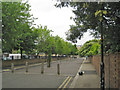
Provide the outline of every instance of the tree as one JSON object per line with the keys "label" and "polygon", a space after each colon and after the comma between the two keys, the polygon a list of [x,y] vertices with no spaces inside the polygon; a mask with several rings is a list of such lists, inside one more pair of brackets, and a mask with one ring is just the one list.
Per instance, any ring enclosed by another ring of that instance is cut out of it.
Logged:
{"label": "tree", "polygon": [[61,55],[63,52],[63,42],[62,44],[63,40],[63,39],[58,36],[55,36],[55,54],[57,54]]}
{"label": "tree", "polygon": [[2,16],[3,22],[2,24],[3,28],[2,26],[3,33],[2,35],[3,39],[2,37],[3,47],[3,52],[7,52],[12,53],[12,50],[19,50],[20,48],[21,52],[21,59],[22,57],[22,52],[23,50],[28,54],[33,50],[34,46],[34,42],[36,38],[35,34],[32,29],[31,25],[33,24],[35,17],[34,19],[30,13],[29,14],[30,8],[30,4],[29,6],[28,2],[23,3],[21,2],[12,2],[14,3],[8,2],[2,2]]}
{"label": "tree", "polygon": [[10,3],[2,2],[2,21],[3,19],[2,26],[3,26],[2,29],[2,36],[3,48],[3,52],[12,52],[12,48],[16,45],[16,42],[14,41],[17,36],[17,34],[16,36],[17,32],[15,28],[17,28],[17,20],[16,22],[18,10],[13,10],[16,8],[18,8],[17,3]]}
{"label": "tree", "polygon": [[52,39],[50,34],[51,30],[49,30],[48,31],[47,26],[43,27],[40,25],[39,24],[38,28],[35,28],[36,31],[38,35],[36,42],[37,46],[36,50],[37,48],[37,54],[41,53],[39,52],[43,52],[47,54],[48,54],[49,49],[51,46],[51,40],[52,42],[51,38]]}
{"label": "tree", "polygon": [[81,57],[88,56],[92,56],[98,54],[100,54],[100,41],[95,39],[93,40],[87,41],[80,49],[78,52],[78,53]]}
{"label": "tree", "polygon": [[22,47],[20,44],[25,41],[21,41],[24,40],[25,40],[27,36],[28,35],[26,34],[31,32],[30,26],[31,28],[32,22],[35,20],[32,18],[32,14],[31,16],[29,12],[30,10],[30,6],[27,2],[23,3],[19,2],[12,2],[14,3],[8,2],[2,2],[2,21],[3,19],[2,27],[3,25],[2,29],[3,33],[2,35],[3,39],[2,37],[3,47],[3,52],[8,52],[12,53],[12,49],[13,49],[19,46]]}
{"label": "tree", "polygon": [[65,41],[61,38],[58,36],[56,36],[54,37],[55,41],[54,46],[55,44],[54,50],[55,54],[64,55],[71,55],[76,53],[77,51],[76,45],[72,45],[71,43]]}
{"label": "tree", "polygon": [[35,41],[37,37],[37,34],[36,36],[35,32],[28,28],[29,29],[25,28],[27,29],[24,29],[24,33],[22,34],[21,35],[17,40],[18,41],[17,46],[13,49],[15,50],[19,50],[20,48],[21,57],[22,59],[22,54],[24,50],[25,52],[25,53],[29,55],[30,54],[32,54],[34,49],[35,49]]}
{"label": "tree", "polygon": [[71,55],[77,55],[78,50],[76,46],[76,45],[77,44],[71,46]]}
{"label": "tree", "polygon": [[74,18],[73,19],[76,24],[77,25],[72,25],[70,26],[70,30],[66,33],[67,35],[67,39],[74,42],[77,42],[77,39],[81,39],[81,38],[85,32],[89,31],[87,30],[91,31],[91,35],[99,39],[101,31],[100,26],[101,19],[103,24],[103,29],[104,45],[106,53],[107,51],[111,52],[120,51],[120,38],[119,36],[120,32],[119,27],[120,29],[120,2],[115,2],[113,3],[109,2],[105,2],[101,4],[97,2],[61,2],[60,4],[56,4],[57,7],[61,7],[68,6],[73,7],[73,13],[77,16]]}
{"label": "tree", "polygon": [[63,42],[63,47],[64,45],[63,50],[63,54],[66,55],[70,54],[71,52],[71,45],[67,42]]}

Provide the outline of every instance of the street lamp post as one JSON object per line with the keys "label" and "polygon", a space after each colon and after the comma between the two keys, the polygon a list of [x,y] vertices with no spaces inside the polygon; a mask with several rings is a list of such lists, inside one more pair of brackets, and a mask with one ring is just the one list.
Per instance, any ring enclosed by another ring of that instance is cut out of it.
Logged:
{"label": "street lamp post", "polygon": [[[104,77],[105,77],[104,67],[104,63],[103,50],[103,18],[100,23],[101,31],[101,65],[100,63],[101,71],[101,83],[100,81],[101,85],[101,90],[105,90],[105,81]],[[103,9],[103,4],[101,5],[102,7],[101,12]],[[102,14],[102,19],[103,17],[103,12]]]}
{"label": "street lamp post", "polygon": [[104,83],[105,85],[104,75],[105,77],[104,68],[104,62],[103,58],[104,60],[103,55],[103,31],[102,20],[101,22],[101,66],[100,64],[101,68],[101,90],[104,90],[105,87]]}

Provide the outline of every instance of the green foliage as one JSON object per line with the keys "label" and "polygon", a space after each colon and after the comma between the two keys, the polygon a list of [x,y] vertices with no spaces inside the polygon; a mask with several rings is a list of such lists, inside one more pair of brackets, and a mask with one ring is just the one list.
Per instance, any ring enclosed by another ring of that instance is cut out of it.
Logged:
{"label": "green foliage", "polygon": [[87,30],[91,31],[91,35],[92,35],[96,38],[100,38],[101,30],[100,22],[101,23],[102,21],[103,30],[104,44],[104,48],[105,52],[113,52],[120,51],[120,29],[119,31],[120,25],[120,2],[104,2],[100,3],[96,2],[62,2],[55,5],[58,7],[62,7],[69,6],[73,8],[73,13],[77,16],[74,18],[73,19],[76,24],[77,25],[72,25],[70,26],[70,30],[66,33],[67,35],[67,39],[74,42],[77,42],[77,39],[81,39],[81,38],[85,32],[89,31]]}
{"label": "green foliage", "polygon": [[86,56],[92,56],[98,54],[100,54],[100,41],[95,39],[93,40],[87,41],[80,49],[78,52],[78,53],[81,57]]}
{"label": "green foliage", "polygon": [[67,42],[66,42],[58,36],[55,36],[55,54],[57,54],[64,55],[62,54],[67,55],[72,55],[76,54],[77,50],[76,45],[72,45],[71,43]]}
{"label": "green foliage", "polygon": [[34,31],[36,31],[38,36],[37,35],[36,44],[36,48],[37,52],[35,53],[40,54],[38,53],[43,52],[48,53],[51,47],[52,47],[52,43],[50,42],[52,42],[52,38],[50,34],[51,31],[47,29],[46,25],[45,27],[42,27],[41,25],[39,26],[37,27],[39,28],[34,28]]}
{"label": "green foliage", "polygon": [[32,23],[35,20],[32,18],[32,14],[31,16],[29,12],[30,10],[30,6],[27,2],[23,3],[19,2],[12,2],[14,3],[8,2],[2,2],[2,22],[3,20],[2,24],[3,28],[2,26],[2,35],[3,49],[2,47],[3,51],[4,52],[8,52],[12,53],[12,49],[17,49],[15,50],[21,49],[27,51],[25,52],[30,52],[33,47],[34,41],[33,43],[33,39],[35,39],[32,34],[33,34],[32,31],[31,27]]}
{"label": "green foliage", "polygon": [[37,29],[34,29],[34,31],[36,31],[38,35],[36,42],[36,53],[38,54],[42,52],[48,54],[50,53],[55,54],[64,55],[75,54],[75,53],[77,50],[76,46],[75,46],[70,43],[66,42],[61,38],[58,36],[53,36],[50,34],[51,30],[47,29],[46,25],[45,27],[40,26],[39,25]]}
{"label": "green foliage", "polygon": [[30,13],[30,6],[28,3],[28,2],[23,3],[21,2],[12,2],[14,3],[8,2],[2,2],[2,22],[3,20],[2,27],[3,25],[2,30],[3,31],[2,36],[3,47],[2,48],[4,54],[4,52],[13,53],[11,52],[15,53],[17,52],[22,54],[23,53],[30,55],[29,54],[37,55],[42,52],[43,53],[51,55],[51,54],[68,55],[72,54],[76,54],[77,50],[76,46],[63,40],[63,39],[58,36],[52,36],[51,33],[52,31],[48,29],[47,30],[47,26],[44,27],[40,25],[36,28],[34,27],[30,27],[33,25],[34,19]]}
{"label": "green foliage", "polygon": [[60,54],[60,56],[63,52],[63,43],[61,42],[63,42],[62,38],[58,37],[60,36],[55,36],[54,40],[55,38],[55,54]]}

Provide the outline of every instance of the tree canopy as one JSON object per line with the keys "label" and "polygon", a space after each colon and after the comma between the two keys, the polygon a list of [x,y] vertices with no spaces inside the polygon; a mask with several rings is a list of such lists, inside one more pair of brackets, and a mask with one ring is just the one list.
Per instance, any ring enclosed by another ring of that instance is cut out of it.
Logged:
{"label": "tree canopy", "polygon": [[78,52],[78,53],[81,57],[88,56],[92,56],[98,54],[100,54],[100,41],[95,39],[93,40],[87,41],[80,49]]}
{"label": "tree canopy", "polygon": [[14,3],[8,2],[2,2],[2,22],[3,20],[2,24],[3,28],[2,26],[2,38],[3,48],[3,52],[12,52],[12,49],[22,49],[27,51],[31,46],[32,45],[33,47],[33,40],[32,40],[33,38],[31,34],[32,34],[32,30],[31,28],[32,22],[35,20],[32,18],[32,14],[31,16],[29,12],[30,10],[30,4],[29,6],[28,2],[23,3],[21,2],[12,2]]}
{"label": "tree canopy", "polygon": [[37,27],[39,28],[34,28],[34,31],[36,31],[38,36],[37,35],[36,46],[36,53],[38,54],[42,52],[47,54],[51,53],[52,54],[67,55],[74,54],[78,51],[77,50],[76,46],[72,45],[72,44],[65,41],[61,38],[58,36],[52,36],[51,34],[52,30],[47,29],[47,26],[44,27],[40,25],[40,26]]}
{"label": "tree canopy", "polygon": [[66,34],[67,34],[67,39],[74,42],[77,42],[77,39],[81,39],[81,38],[85,32],[89,31],[87,30],[91,31],[91,35],[92,35],[96,38],[100,38],[101,30],[100,22],[101,23],[102,21],[103,32],[105,52],[113,52],[120,51],[120,35],[119,37],[120,32],[119,27],[120,29],[120,2],[104,2],[100,3],[96,2],[61,2],[56,4],[56,7],[63,7],[67,6],[68,7],[72,7],[73,9],[73,13],[76,15],[75,18],[72,18],[76,24],[77,25],[71,25],[70,28]]}
{"label": "tree canopy", "polygon": [[11,53],[16,50],[20,53],[21,53],[21,59],[23,51],[24,53],[29,55],[30,54],[39,55],[41,52],[47,54],[54,54],[65,55],[76,54],[77,49],[76,46],[69,43],[58,36],[52,36],[51,32],[53,31],[47,28],[47,26],[38,25],[38,27],[33,27],[34,20],[36,19],[30,13],[30,6],[28,2],[2,2],[2,22],[3,20],[2,27],[2,50],[4,54],[4,52]]}

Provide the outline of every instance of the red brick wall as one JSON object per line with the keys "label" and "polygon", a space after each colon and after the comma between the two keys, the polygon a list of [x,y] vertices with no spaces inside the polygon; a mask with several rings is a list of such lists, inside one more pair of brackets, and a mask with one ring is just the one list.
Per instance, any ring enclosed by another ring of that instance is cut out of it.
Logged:
{"label": "red brick wall", "polygon": [[[114,54],[108,54],[104,55],[104,59],[105,69],[104,68],[105,72],[105,84],[108,89],[109,87],[112,88],[120,88],[120,53],[116,53]],[[101,56],[99,55],[95,55],[97,56],[92,56],[94,57],[90,58],[92,63],[95,67],[98,74],[100,77],[100,68]]]}

